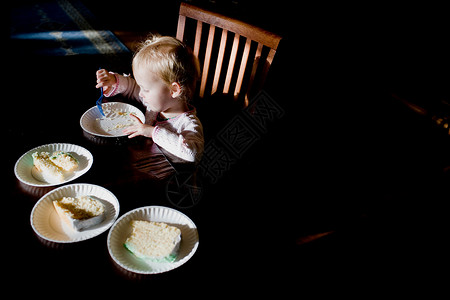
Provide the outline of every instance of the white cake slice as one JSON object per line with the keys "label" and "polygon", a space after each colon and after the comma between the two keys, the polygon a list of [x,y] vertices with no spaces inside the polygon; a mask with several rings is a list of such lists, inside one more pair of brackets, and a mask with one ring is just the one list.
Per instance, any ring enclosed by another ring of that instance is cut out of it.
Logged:
{"label": "white cake slice", "polygon": [[96,200],[89,196],[83,196],[78,198],[68,197],[63,197],[62,199],[53,201],[53,204],[58,214],[63,221],[77,231],[81,231],[96,225],[102,222],[105,218],[105,207],[100,201]]}
{"label": "white cake slice", "polygon": [[35,178],[41,181],[48,182],[53,182],[58,183],[64,181],[64,177],[63,170],[59,167],[52,163],[48,152],[42,152],[40,153],[36,152],[32,154],[34,168],[32,169],[32,173]]}
{"label": "white cake slice", "polygon": [[164,223],[138,220],[131,221],[132,231],[130,236],[126,240],[124,244],[125,248],[135,255],[136,257],[154,262],[172,262],[176,259],[181,240],[181,230],[177,227],[168,225]]}

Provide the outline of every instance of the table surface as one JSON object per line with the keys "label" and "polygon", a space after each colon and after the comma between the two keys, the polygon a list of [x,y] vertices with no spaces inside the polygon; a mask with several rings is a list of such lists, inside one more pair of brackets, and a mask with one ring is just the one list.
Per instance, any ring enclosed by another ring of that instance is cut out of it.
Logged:
{"label": "table surface", "polygon": [[[167,161],[164,156],[147,152],[153,142],[147,138],[112,139],[105,143],[85,134],[79,124],[81,115],[95,104],[99,94],[95,87],[95,73],[99,66],[111,67],[98,57],[31,57],[16,55],[17,63],[9,72],[9,88],[16,93],[3,98],[13,107],[5,112],[7,165],[4,169],[5,184],[8,191],[5,206],[10,215],[2,221],[6,238],[4,255],[13,263],[8,265],[9,281],[18,282],[26,280],[28,289],[43,292],[64,290],[68,282],[102,282],[102,292],[116,293],[129,290],[150,291],[177,286],[179,293],[196,295],[214,288],[223,293],[233,295],[243,286],[249,291],[283,290],[291,292],[299,283],[316,282],[365,282],[381,271],[392,281],[399,275],[420,279],[419,269],[427,269],[430,261],[437,263],[443,248],[439,237],[446,231],[443,204],[448,197],[448,137],[435,134],[432,127],[421,126],[427,122],[406,123],[416,118],[398,107],[371,118],[368,114],[362,124],[348,115],[343,125],[323,118],[316,111],[312,113],[298,110],[298,103],[269,91],[272,98],[280,102],[285,114],[268,122],[266,128],[251,127],[249,147],[225,163],[219,177],[213,180],[204,173],[197,178],[201,193],[196,203],[175,202],[168,196],[167,187],[174,175],[188,171]],[[38,238],[30,224],[30,214],[37,201],[52,188],[31,188],[15,178],[13,168],[20,156],[32,148],[49,143],[71,143],[85,147],[93,154],[94,162],[89,172],[70,183],[88,183],[100,185],[113,192],[120,202],[120,216],[135,208],[152,205],[171,207],[187,215],[198,227],[199,247],[193,257],[181,267],[166,273],[144,276],[129,272],[116,265],[109,256],[106,242],[108,231],[88,240],[71,244],[54,244]],[[205,148],[230,152],[228,148],[215,148],[224,136],[209,134]],[[199,116],[204,123],[220,120],[220,113]],[[244,122],[249,119],[240,112],[228,120]],[[416,264],[410,264],[410,257],[415,257]],[[418,248],[417,237],[422,241]],[[317,237],[317,242],[307,243]]]}

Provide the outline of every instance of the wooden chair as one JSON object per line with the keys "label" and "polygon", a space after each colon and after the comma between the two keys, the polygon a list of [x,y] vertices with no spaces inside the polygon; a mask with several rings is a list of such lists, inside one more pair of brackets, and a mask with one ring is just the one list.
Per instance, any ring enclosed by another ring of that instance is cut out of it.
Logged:
{"label": "wooden chair", "polygon": [[[196,22],[195,37],[193,50],[200,62],[202,71],[199,92],[199,97],[202,98],[206,95],[211,95],[221,90],[223,94],[229,94],[231,88],[235,100],[243,96],[244,106],[248,105],[249,97],[261,89],[273,60],[281,38],[280,36],[244,22],[185,3],[181,3],[176,37],[190,46],[189,41],[194,40],[193,30],[189,31],[189,22]],[[205,40],[202,33],[203,24],[210,24],[205,48]],[[224,62],[228,64],[226,75],[222,71]],[[214,73],[210,73],[211,69],[210,64],[215,62],[215,68]],[[227,42],[229,34],[234,38],[232,44]],[[221,37],[219,46],[215,37],[219,33]],[[234,66],[240,63],[237,75]],[[243,43],[245,38],[245,43],[242,47],[241,39]]]}

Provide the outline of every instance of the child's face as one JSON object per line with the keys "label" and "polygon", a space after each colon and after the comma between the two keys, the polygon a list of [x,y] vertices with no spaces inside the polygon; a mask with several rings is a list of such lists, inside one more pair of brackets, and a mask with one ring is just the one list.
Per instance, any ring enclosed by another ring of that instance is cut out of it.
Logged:
{"label": "child's face", "polygon": [[159,112],[163,112],[170,108],[173,104],[173,99],[171,95],[171,91],[167,85],[162,79],[152,72],[141,68],[136,68],[134,71],[134,76],[137,83],[140,87],[139,95],[142,99],[143,103],[149,107],[153,111]]}

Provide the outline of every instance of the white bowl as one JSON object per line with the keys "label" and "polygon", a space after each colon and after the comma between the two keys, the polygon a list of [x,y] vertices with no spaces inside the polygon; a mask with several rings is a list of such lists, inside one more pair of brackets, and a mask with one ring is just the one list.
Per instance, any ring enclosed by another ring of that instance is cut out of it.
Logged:
{"label": "white bowl", "polygon": [[103,117],[96,106],[92,107],[83,114],[80,120],[80,124],[83,130],[95,136],[108,137],[116,137],[127,136],[123,133],[123,129],[131,125],[135,122],[133,118],[128,115],[132,113],[140,119],[142,123],[145,123],[145,115],[137,108],[130,104],[119,102],[102,103],[102,108],[105,115]]}

